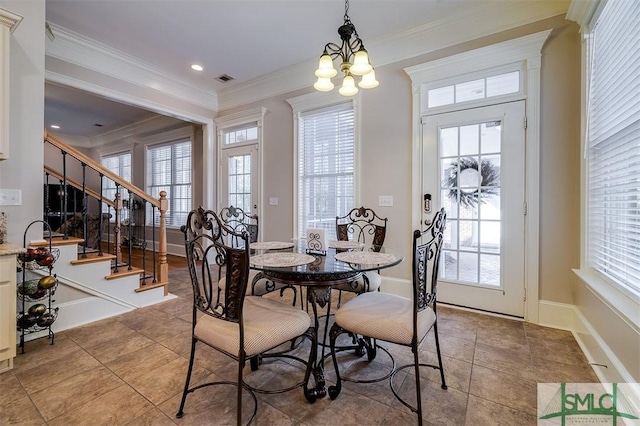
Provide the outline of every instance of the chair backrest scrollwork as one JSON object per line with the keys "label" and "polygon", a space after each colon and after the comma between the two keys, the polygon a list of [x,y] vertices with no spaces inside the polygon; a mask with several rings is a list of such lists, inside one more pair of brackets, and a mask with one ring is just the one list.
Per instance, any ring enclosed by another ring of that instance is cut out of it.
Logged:
{"label": "chair backrest scrollwork", "polygon": [[413,274],[414,302],[415,314],[429,306],[435,308],[437,284],[442,247],[446,222],[446,210],[443,208],[437,212],[429,227],[423,231],[415,230],[413,237]]}
{"label": "chair backrest scrollwork", "polygon": [[[197,311],[199,311],[215,317],[234,322],[239,322],[242,317],[242,307],[247,287],[249,271],[249,238],[247,232],[243,231],[239,233],[225,225],[215,212],[201,207],[189,213],[186,224],[181,227],[185,240],[186,257],[194,294],[194,325]],[[226,282],[224,302],[218,302],[218,283],[220,272],[215,273],[216,268],[219,271],[225,270]],[[228,241],[236,240],[242,243],[239,247],[231,246]]]}
{"label": "chair backrest scrollwork", "polygon": [[336,217],[336,229],[337,239],[341,241],[347,241],[351,240],[372,246],[373,251],[378,251],[384,244],[386,233],[387,218],[382,218],[375,213],[372,209],[363,207],[353,209],[346,215]]}
{"label": "chair backrest scrollwork", "polygon": [[[218,216],[223,221],[225,225],[239,235],[244,231],[249,235],[249,241],[250,243],[258,241],[258,230],[259,222],[257,214],[252,215],[237,207],[229,206],[221,209]],[[240,247],[239,243],[242,242],[237,238],[232,238],[230,244],[235,247]]]}

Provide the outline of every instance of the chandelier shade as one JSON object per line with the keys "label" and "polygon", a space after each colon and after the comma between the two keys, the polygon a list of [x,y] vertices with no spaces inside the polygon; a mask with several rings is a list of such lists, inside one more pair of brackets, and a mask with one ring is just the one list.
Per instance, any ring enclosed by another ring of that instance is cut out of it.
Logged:
{"label": "chandelier shade", "polygon": [[340,45],[331,42],[326,44],[314,76],[318,78],[314,85],[315,89],[321,91],[331,91],[335,86],[330,80],[338,74],[333,62],[337,58],[340,62],[340,70],[343,74],[343,81],[338,93],[344,96],[353,96],[359,92],[353,76],[361,77],[358,87],[365,89],[378,87],[379,83],[376,79],[374,71],[369,59],[368,53],[365,47],[348,15],[349,0],[345,0],[345,6],[344,23],[337,29],[341,39]]}

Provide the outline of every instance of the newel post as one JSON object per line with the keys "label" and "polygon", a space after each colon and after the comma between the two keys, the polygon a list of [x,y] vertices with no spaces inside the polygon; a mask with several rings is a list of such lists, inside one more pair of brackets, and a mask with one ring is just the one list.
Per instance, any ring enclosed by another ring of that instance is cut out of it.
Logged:
{"label": "newel post", "polygon": [[159,281],[163,283],[168,283],[168,273],[167,250],[166,213],[168,209],[168,200],[166,196],[167,195],[166,191],[160,191],[159,208],[160,215],[159,232]]}

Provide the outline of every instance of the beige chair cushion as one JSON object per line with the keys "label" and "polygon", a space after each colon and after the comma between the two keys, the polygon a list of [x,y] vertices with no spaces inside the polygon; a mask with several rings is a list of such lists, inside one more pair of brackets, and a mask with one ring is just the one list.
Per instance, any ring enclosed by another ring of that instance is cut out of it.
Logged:
{"label": "beige chair cushion", "polygon": [[[367,289],[365,288],[364,278],[360,278],[357,280],[349,283],[337,285],[331,288],[338,290],[347,291],[358,293],[365,293]],[[374,271],[363,272],[363,275],[366,275],[369,283],[368,291],[372,292],[375,291],[377,292],[381,285],[382,279],[380,274]]]}
{"label": "beige chair cushion", "polygon": [[[369,292],[358,296],[345,303],[336,311],[335,318],[336,323],[345,329],[360,335],[395,343],[407,345],[411,343],[413,335],[413,303],[411,299],[391,294],[376,292]],[[423,339],[436,320],[436,315],[430,307],[418,313],[418,343]]]}
{"label": "beige chair cushion", "polygon": [[[310,316],[304,310],[273,300],[255,296],[246,296],[243,309],[245,350],[248,357],[261,353],[303,334],[312,324]],[[198,339],[216,348],[237,356],[239,352],[239,324],[215,318],[209,315],[203,315],[197,322],[194,332]]]}

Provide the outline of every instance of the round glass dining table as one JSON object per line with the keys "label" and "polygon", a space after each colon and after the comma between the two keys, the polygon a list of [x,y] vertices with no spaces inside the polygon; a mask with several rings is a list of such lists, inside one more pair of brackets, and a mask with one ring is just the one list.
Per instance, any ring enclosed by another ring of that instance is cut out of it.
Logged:
{"label": "round glass dining table", "polygon": [[361,278],[364,272],[376,271],[398,265],[405,257],[396,251],[383,246],[371,246],[350,242],[337,241],[329,243],[325,255],[307,251],[306,240],[301,239],[290,242],[260,242],[251,244],[250,268],[261,272],[254,280],[265,278],[276,283],[306,287],[307,299],[312,307],[316,330],[319,324],[317,306],[323,307],[327,306],[324,334],[321,343],[322,351],[313,370],[315,379],[317,396],[322,397],[326,395],[324,375],[324,361],[331,305],[331,288],[339,284],[347,284]]}

